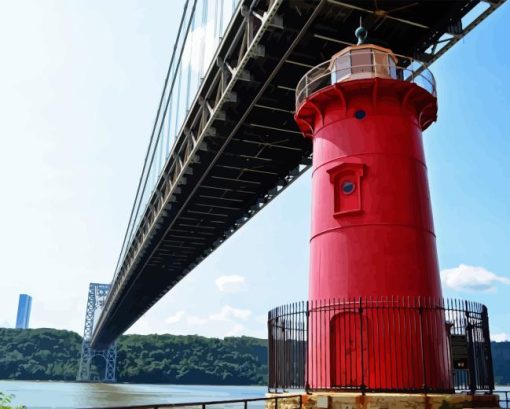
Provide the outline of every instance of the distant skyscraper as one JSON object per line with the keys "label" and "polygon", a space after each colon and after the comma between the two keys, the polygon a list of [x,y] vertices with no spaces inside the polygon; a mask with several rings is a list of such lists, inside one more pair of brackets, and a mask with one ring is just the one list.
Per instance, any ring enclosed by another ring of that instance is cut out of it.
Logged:
{"label": "distant skyscraper", "polygon": [[20,294],[17,315],[16,324],[16,328],[20,329],[24,329],[28,328],[31,309],[32,297],[26,294]]}

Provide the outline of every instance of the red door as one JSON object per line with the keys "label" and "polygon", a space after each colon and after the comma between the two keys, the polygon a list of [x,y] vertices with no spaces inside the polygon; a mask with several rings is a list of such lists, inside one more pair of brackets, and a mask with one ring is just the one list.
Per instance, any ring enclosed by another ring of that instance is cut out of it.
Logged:
{"label": "red door", "polygon": [[363,373],[363,361],[362,356],[366,351],[366,345],[362,345],[366,342],[367,324],[366,316],[360,316],[359,312],[355,311],[346,311],[337,314],[330,320],[330,362],[331,386],[344,389],[355,388],[360,388],[365,381],[365,377]]}

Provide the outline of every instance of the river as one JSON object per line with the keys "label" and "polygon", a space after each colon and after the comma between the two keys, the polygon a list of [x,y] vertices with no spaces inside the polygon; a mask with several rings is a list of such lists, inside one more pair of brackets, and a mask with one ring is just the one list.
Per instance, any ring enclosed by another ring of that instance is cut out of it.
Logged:
{"label": "river", "polygon": [[[215,386],[193,385],[157,385],[135,384],[114,384],[59,382],[25,381],[6,381],[0,380],[0,392],[16,395],[13,401],[13,405],[25,405],[30,409],[69,408],[84,407],[113,406],[184,402],[192,402],[212,400],[222,400],[263,397],[267,391],[267,387],[255,386]],[[242,407],[238,405],[233,409],[239,409]]]}
{"label": "river", "polygon": [[[6,381],[0,380],[0,392],[15,395],[13,405],[24,405],[31,409],[44,409],[55,408],[62,409],[82,407],[114,406],[173,403],[182,402],[196,402],[214,400],[224,400],[263,397],[267,391],[267,387],[257,386],[218,386],[196,385],[159,385],[137,384],[113,384],[33,381]],[[228,405],[228,409],[242,409],[242,405]],[[251,403],[250,409],[262,409],[262,404],[255,405]],[[510,387],[497,387],[498,391],[510,391]]]}

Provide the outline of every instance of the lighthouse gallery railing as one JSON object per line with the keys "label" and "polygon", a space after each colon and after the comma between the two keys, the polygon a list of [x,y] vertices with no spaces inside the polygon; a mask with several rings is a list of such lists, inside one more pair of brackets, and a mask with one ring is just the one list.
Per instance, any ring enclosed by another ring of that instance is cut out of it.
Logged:
{"label": "lighthouse gallery railing", "polygon": [[[493,391],[494,385],[487,307],[471,301],[436,299],[421,297],[391,297],[387,298],[365,298],[300,302],[275,308],[268,313],[269,357],[269,391],[277,391],[291,389],[322,390],[340,390],[368,392],[436,392],[469,391],[473,393],[478,390]],[[447,391],[435,389],[433,379],[426,379],[434,359],[451,370],[451,389]],[[448,345],[446,353],[444,346],[426,347],[420,337],[430,333],[429,328],[438,328],[431,320],[444,320],[445,339]],[[335,317],[343,316],[346,320],[336,330],[336,341],[332,335]],[[343,372],[335,371],[322,371],[324,367],[332,368],[335,362],[343,365]],[[415,377],[416,388],[409,389],[409,377]],[[370,330],[354,323],[367,322],[371,321]],[[396,372],[396,367],[405,369],[409,373]],[[321,371],[329,374],[327,380],[322,376]]]}
{"label": "lighthouse gallery railing", "polygon": [[[357,50],[355,53],[358,59],[363,60],[364,56],[372,61],[368,63],[356,61],[351,61],[349,65],[339,68],[334,65],[332,60],[326,61],[310,69],[301,79],[297,85],[296,90],[296,108],[300,106],[309,96],[322,89],[335,83],[373,77],[407,81],[416,84],[436,97],[436,83],[432,73],[423,62],[405,56],[394,54],[390,55],[376,50]],[[349,54],[343,57],[347,57],[351,54]],[[396,62],[391,58],[395,58]]]}

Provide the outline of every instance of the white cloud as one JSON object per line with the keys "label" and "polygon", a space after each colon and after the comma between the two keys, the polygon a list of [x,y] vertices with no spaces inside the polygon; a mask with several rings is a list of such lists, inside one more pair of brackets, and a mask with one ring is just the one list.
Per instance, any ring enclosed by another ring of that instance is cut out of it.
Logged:
{"label": "white cloud", "polygon": [[[184,68],[190,67],[194,72],[203,74],[208,67],[215,53],[219,42],[219,37],[224,33],[220,33],[214,17],[216,15],[215,2],[208,2],[208,16],[212,16],[205,24],[202,22],[189,33],[182,59]],[[223,12],[223,29],[224,31],[233,12],[233,6],[228,1],[222,6]],[[196,13],[201,15],[201,10]]]}
{"label": "white cloud", "polygon": [[209,318],[216,321],[225,321],[235,319],[241,319],[245,320],[250,316],[252,312],[246,309],[240,309],[236,308],[226,305],[221,310],[219,313],[213,314]]}
{"label": "white cloud", "polygon": [[5,320],[6,321],[0,321],[0,328],[11,328],[13,327],[11,323]]}
{"label": "white cloud", "polygon": [[165,323],[170,324],[175,324],[180,322],[184,322],[188,325],[193,326],[206,324],[208,321],[207,319],[189,314],[181,309],[174,314],[165,319]]}
{"label": "white cloud", "polygon": [[499,342],[510,341],[510,335],[506,333],[497,333],[495,334],[491,334],[491,341]]}
{"label": "white cloud", "polygon": [[223,292],[232,293],[236,293],[242,290],[245,286],[245,277],[238,275],[224,275],[226,276],[221,276],[216,279],[215,283],[219,291]]}
{"label": "white cloud", "polygon": [[245,327],[241,324],[237,324],[235,325],[225,333],[224,337],[239,336],[244,334],[245,332]]}
{"label": "white cloud", "polygon": [[262,314],[255,317],[255,322],[259,324],[267,325],[268,317],[268,315],[266,314]]}
{"label": "white cloud", "polygon": [[200,26],[196,28],[189,34],[183,55],[183,67],[189,66],[195,72],[203,74],[209,65],[212,58],[217,47],[217,39],[214,35],[214,22],[210,19],[205,26]]}
{"label": "white cloud", "polygon": [[205,318],[203,318],[196,316],[191,315],[187,317],[187,323],[190,325],[203,325],[207,323],[209,321]]}
{"label": "white cloud", "polygon": [[[165,319],[165,323],[174,326],[177,324],[183,325],[186,327],[192,328],[198,325],[204,325],[212,321],[227,321],[246,320],[251,316],[252,312],[241,308],[236,308],[229,305],[224,305],[219,312],[212,314],[207,317],[202,317],[190,314],[182,310],[177,311],[175,314],[171,315]],[[235,327],[240,331],[245,327],[240,328],[237,326]],[[227,332],[231,334],[231,331]]]}
{"label": "white cloud", "polygon": [[[166,333],[177,335],[183,335],[198,334],[206,336],[220,338],[245,335],[263,338],[267,337],[265,321],[262,322],[263,314],[256,313],[250,309],[236,308],[230,305],[221,305],[212,309],[212,313],[196,314],[188,310],[180,310],[170,308],[171,314],[159,315],[157,310],[153,310],[140,320],[127,331],[128,334],[143,334]],[[158,321],[157,316],[162,317]]]}
{"label": "white cloud", "polygon": [[165,323],[170,324],[174,324],[180,321],[184,317],[185,313],[185,312],[181,310],[170,316],[167,319],[166,317]]}
{"label": "white cloud", "polygon": [[489,271],[482,267],[478,267],[461,264],[457,267],[441,271],[441,279],[444,285],[447,287],[457,291],[494,291],[498,284],[510,285],[510,278],[499,276]]}

